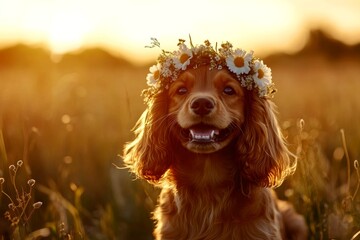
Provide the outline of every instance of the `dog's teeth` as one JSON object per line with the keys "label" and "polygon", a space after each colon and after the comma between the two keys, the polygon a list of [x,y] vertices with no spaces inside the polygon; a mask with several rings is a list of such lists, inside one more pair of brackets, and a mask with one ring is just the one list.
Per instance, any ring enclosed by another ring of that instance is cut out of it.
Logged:
{"label": "dog's teeth", "polygon": [[200,140],[205,140],[210,139],[210,136],[208,135],[195,135],[195,137],[193,138]]}
{"label": "dog's teeth", "polygon": [[216,142],[217,138],[220,134],[220,130],[218,129],[209,129],[196,128],[192,129],[189,129],[189,140],[192,142],[200,142],[205,143]]}
{"label": "dog's teeth", "polygon": [[191,139],[201,141],[209,141],[214,139],[216,134],[218,134],[219,131],[217,130],[212,130],[208,132],[203,132],[190,129],[190,133],[189,135]]}

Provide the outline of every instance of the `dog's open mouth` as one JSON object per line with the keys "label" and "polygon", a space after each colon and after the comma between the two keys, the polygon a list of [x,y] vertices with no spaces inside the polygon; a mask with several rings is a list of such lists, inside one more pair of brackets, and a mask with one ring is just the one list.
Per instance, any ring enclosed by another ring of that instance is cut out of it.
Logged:
{"label": "dog's open mouth", "polygon": [[225,139],[231,132],[231,127],[230,127],[223,129],[219,129],[214,126],[203,124],[198,124],[193,126],[188,129],[184,129],[184,134],[188,136],[188,137],[191,142],[202,143],[206,143],[219,142]]}

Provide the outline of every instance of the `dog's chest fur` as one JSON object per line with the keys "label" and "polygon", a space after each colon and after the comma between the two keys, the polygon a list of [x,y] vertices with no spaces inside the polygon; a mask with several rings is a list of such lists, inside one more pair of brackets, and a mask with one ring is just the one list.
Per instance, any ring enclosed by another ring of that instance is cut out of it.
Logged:
{"label": "dog's chest fur", "polygon": [[253,207],[251,202],[241,197],[234,197],[231,193],[223,191],[221,194],[212,194],[200,191],[196,193],[194,192],[189,192],[190,197],[183,193],[177,194],[172,190],[164,189],[161,195],[159,205],[154,214],[155,218],[158,222],[154,235],[162,236],[156,239],[178,239],[176,240],[185,239],[189,240],[202,239],[210,240],[233,239],[281,239],[281,230],[277,228],[279,221],[280,216],[275,207],[270,207],[263,202],[256,208]]}
{"label": "dog's chest fur", "polygon": [[[158,223],[155,233],[163,239],[243,239],[254,234],[252,239],[281,239],[279,229],[272,229],[275,225],[268,222],[278,221],[278,213],[274,211],[275,207],[268,205],[274,202],[269,191],[265,189],[254,188],[249,192],[249,188],[245,189],[235,185],[235,166],[232,165],[233,161],[228,160],[226,154],[221,157],[215,158],[192,159],[193,168],[182,169],[187,160],[183,160],[180,164],[172,169],[168,176],[171,177],[171,181],[176,181],[178,185],[163,189],[159,199],[159,205],[154,214],[155,219]],[[274,232],[273,236],[268,234]],[[245,238],[238,238],[243,235]],[[251,194],[251,196],[246,196],[246,194]],[[257,199],[255,203],[252,199]]]}

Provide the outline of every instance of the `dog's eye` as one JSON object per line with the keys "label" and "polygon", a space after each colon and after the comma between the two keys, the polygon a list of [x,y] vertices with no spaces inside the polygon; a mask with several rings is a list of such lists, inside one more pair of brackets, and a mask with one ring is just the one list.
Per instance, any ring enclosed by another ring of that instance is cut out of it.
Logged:
{"label": "dog's eye", "polygon": [[226,86],[223,90],[224,93],[228,95],[234,95],[236,93],[234,89],[232,87],[228,86]]}
{"label": "dog's eye", "polygon": [[177,94],[182,95],[186,94],[188,91],[189,90],[185,87],[179,87],[177,90]]}

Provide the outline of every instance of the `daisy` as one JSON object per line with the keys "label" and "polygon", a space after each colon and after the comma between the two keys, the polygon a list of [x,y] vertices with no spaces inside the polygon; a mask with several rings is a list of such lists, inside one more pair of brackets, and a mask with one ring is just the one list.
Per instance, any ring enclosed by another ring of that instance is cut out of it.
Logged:
{"label": "daisy", "polygon": [[227,56],[226,60],[227,66],[231,72],[232,72],[239,75],[245,73],[245,74],[249,73],[250,69],[250,63],[253,57],[253,53],[252,51],[248,53],[245,51],[240,49],[236,49],[231,55]]}
{"label": "daisy", "polygon": [[180,44],[179,49],[179,51],[175,52],[175,56],[173,59],[174,64],[176,69],[180,70],[186,70],[187,67],[190,63],[190,61],[193,56],[192,50],[187,48],[188,47],[184,44]]}
{"label": "daisy", "polygon": [[270,86],[272,82],[272,80],[271,69],[266,66],[263,62],[262,60],[256,60],[254,61],[253,70],[254,71],[253,78],[255,83],[260,90],[266,90],[268,86]]}
{"label": "daisy", "polygon": [[152,86],[156,85],[157,81],[160,77],[161,65],[159,62],[157,65],[154,65],[149,68],[150,73],[148,73],[146,78],[148,86]]}

